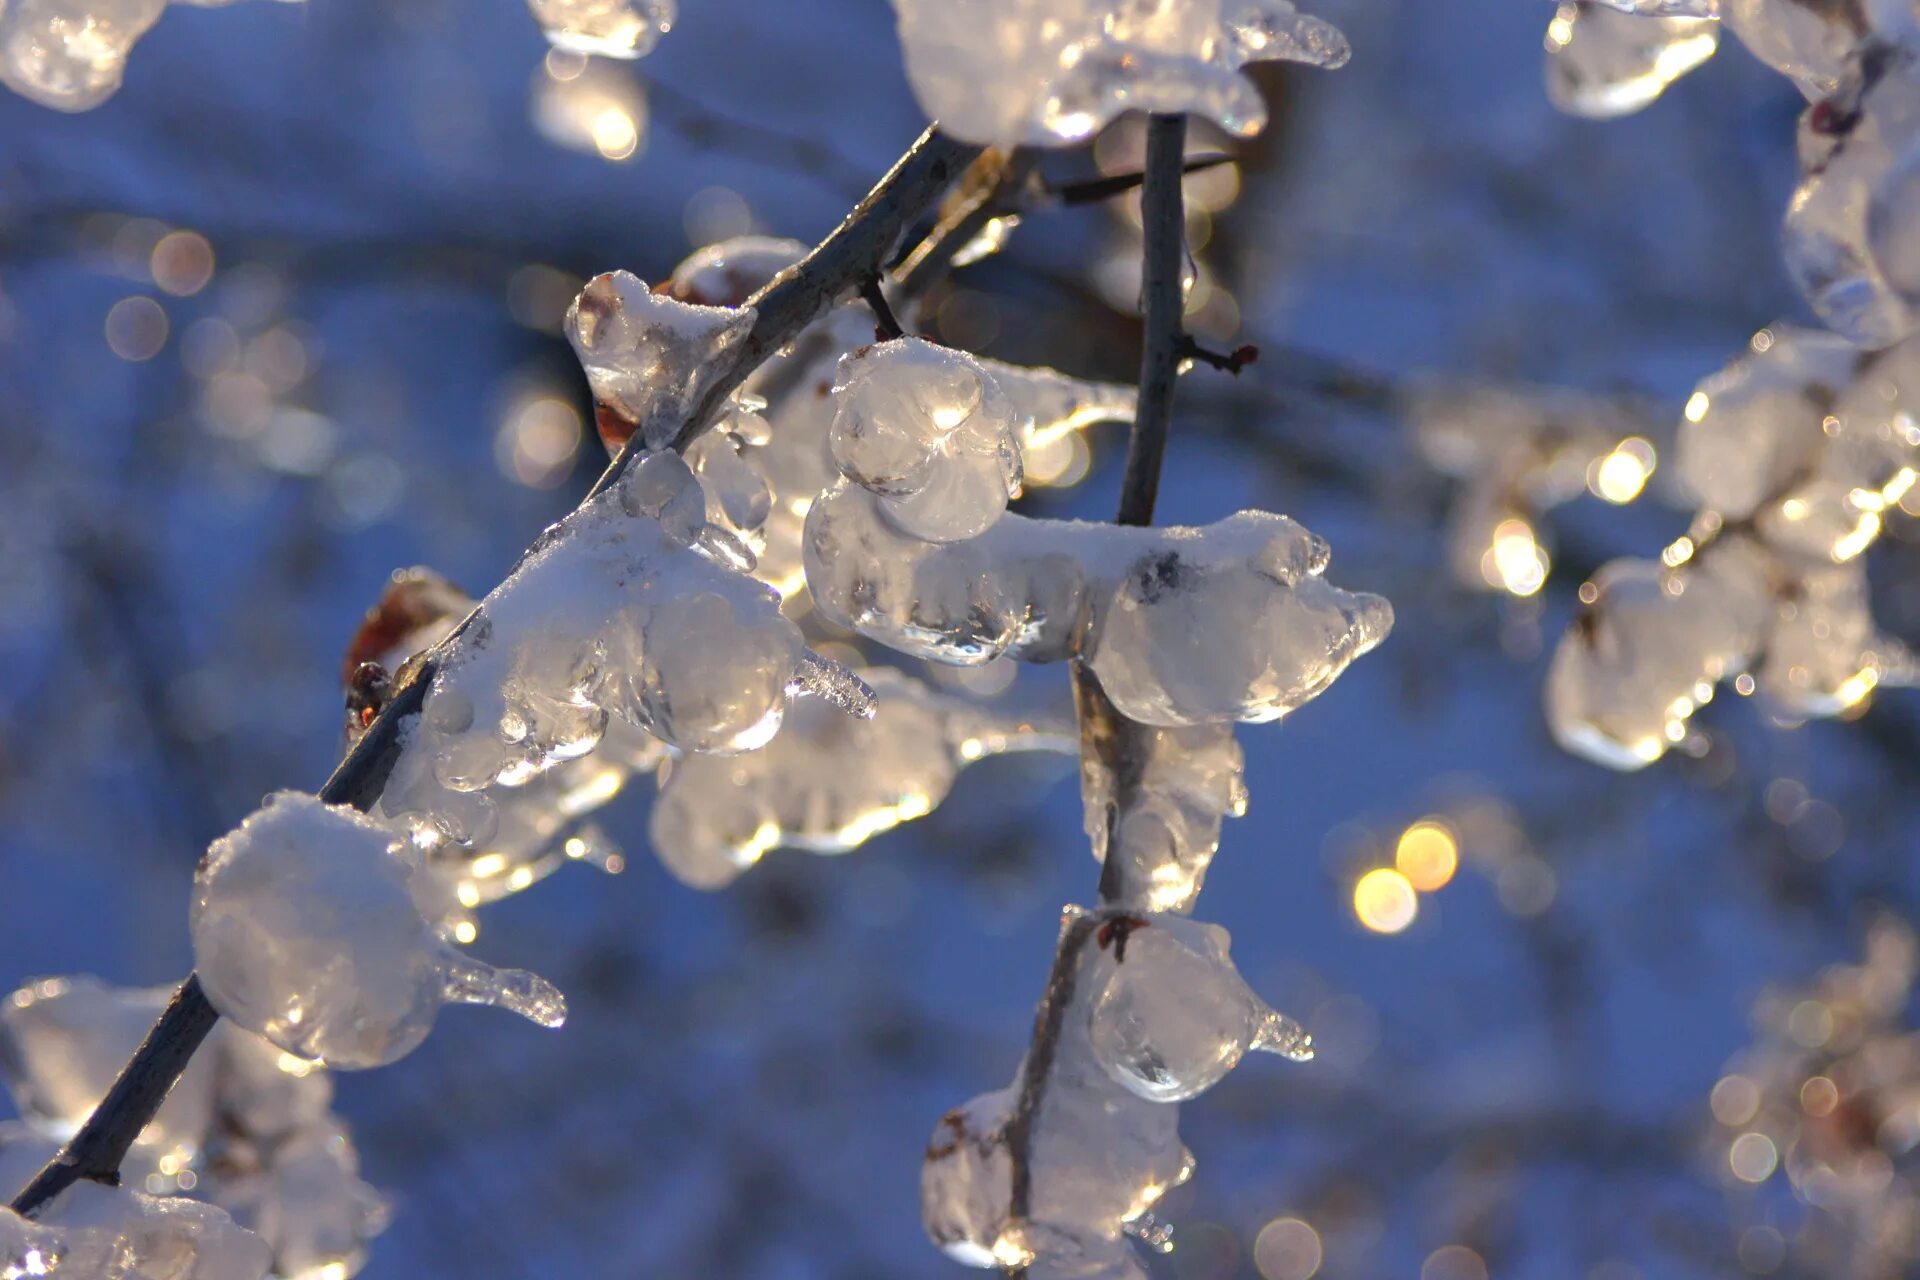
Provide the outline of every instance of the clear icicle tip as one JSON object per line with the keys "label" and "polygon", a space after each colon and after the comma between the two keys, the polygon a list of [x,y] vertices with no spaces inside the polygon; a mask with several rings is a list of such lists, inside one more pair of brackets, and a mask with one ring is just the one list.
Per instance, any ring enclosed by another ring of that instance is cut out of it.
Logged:
{"label": "clear icicle tip", "polygon": [[865,720],[872,720],[877,713],[878,703],[874,690],[844,665],[807,650],[801,656],[788,684],[789,694],[818,697],[846,713]]}
{"label": "clear icicle tip", "polygon": [[565,995],[551,983],[530,971],[515,969],[500,969],[448,947],[441,961],[444,997],[448,1002],[487,1005],[507,1009],[549,1029],[561,1027],[566,1020],[567,1008]]}
{"label": "clear icicle tip", "polygon": [[1276,1053],[1292,1061],[1301,1062],[1314,1060],[1315,1052],[1312,1036],[1300,1023],[1276,1011],[1268,1010],[1255,1035],[1250,1047],[1256,1050]]}

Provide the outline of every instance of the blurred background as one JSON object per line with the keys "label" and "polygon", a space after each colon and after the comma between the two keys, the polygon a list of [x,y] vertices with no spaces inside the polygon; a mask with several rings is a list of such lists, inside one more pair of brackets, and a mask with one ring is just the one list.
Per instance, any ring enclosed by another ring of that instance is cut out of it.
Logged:
{"label": "blurred background", "polygon": [[[1857,962],[1875,913],[1919,910],[1920,697],[1892,691],[1836,721],[1782,728],[1753,700],[1725,697],[1703,713],[1701,740],[1638,775],[1609,774],[1552,746],[1539,707],[1545,664],[1587,574],[1615,554],[1651,555],[1687,525],[1657,466],[1647,487],[1603,479],[1538,523],[1549,573],[1460,575],[1443,529],[1460,492],[1415,441],[1434,388],[1506,394],[1570,388],[1661,453],[1690,389],[1770,320],[1802,314],[1776,250],[1799,96],[1733,45],[1640,116],[1601,125],[1555,114],[1540,85],[1547,4],[1331,0],[1355,54],[1340,72],[1259,68],[1275,124],[1193,185],[1197,330],[1263,352],[1238,381],[1201,369],[1185,382],[1159,518],[1197,524],[1249,505],[1289,512],[1332,541],[1336,581],[1389,595],[1399,618],[1389,643],[1284,724],[1244,730],[1252,811],[1230,826],[1199,914],[1230,928],[1247,979],[1321,1043],[1315,1063],[1253,1062],[1183,1113],[1199,1174],[1168,1198],[1179,1246],[1153,1266],[1176,1280],[1911,1274],[1903,1244],[1861,1257],[1920,1221],[1898,1162],[1871,1169],[1872,1213],[1777,1175],[1788,1140],[1735,1141],[1754,1111],[1715,1085],[1782,1033],[1817,1057],[1820,1022],[1784,1034],[1768,1011],[1831,965]],[[76,973],[160,985],[187,971],[186,893],[199,851],[274,788],[318,786],[338,756],[341,651],[392,569],[427,563],[478,594],[583,493],[604,462],[558,321],[583,276],[621,266],[656,281],[693,247],[748,230],[818,240],[921,129],[884,0],[693,0],[654,55],[630,65],[553,56],[519,0],[316,0],[170,11],[134,52],[123,91],[98,111],[67,117],[0,93],[0,978]],[[623,795],[602,822],[631,855],[617,878],[576,867],[488,911],[477,953],[552,977],[573,1002],[562,1033],[456,1012],[402,1064],[338,1082],[368,1178],[397,1202],[366,1277],[958,1277],[920,1233],[916,1179],[927,1134],[944,1110],[1009,1078],[1027,1039],[1063,905],[1094,893],[1071,761],[1017,756],[976,766],[939,811],[836,860],[782,852],[717,896],[682,888],[646,854],[647,787]],[[928,329],[955,346],[1125,381],[1136,363],[1137,226],[1125,200],[1031,216],[1001,256],[962,270],[929,305]],[[1104,519],[1118,490],[1119,430],[1057,462],[1074,487],[1034,491],[1028,510]],[[1920,545],[1904,520],[1871,553],[1881,625],[1920,641]],[[1086,152],[1048,159],[1066,177],[1127,169],[1141,144],[1125,123]],[[1039,668],[1002,696],[1065,707],[1065,671]]]}

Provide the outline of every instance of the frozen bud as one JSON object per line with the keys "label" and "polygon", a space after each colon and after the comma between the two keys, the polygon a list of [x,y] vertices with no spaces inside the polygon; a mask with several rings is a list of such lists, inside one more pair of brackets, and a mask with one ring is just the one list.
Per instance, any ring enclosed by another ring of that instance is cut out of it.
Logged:
{"label": "frozen bud", "polygon": [[1821,319],[1842,336],[1868,347],[1887,346],[1913,331],[1920,288],[1911,207],[1902,199],[1914,185],[1915,150],[1920,147],[1920,111],[1915,110],[1920,73],[1910,52],[1868,41],[1836,89],[1809,107],[1801,123],[1800,148],[1804,177],[1788,205],[1782,239],[1789,272]]}
{"label": "frozen bud", "polygon": [[[39,980],[19,989],[0,1006],[0,1074],[21,1114],[49,1137],[65,1140],[81,1127],[160,1016],[172,996],[173,988],[123,989],[85,976]],[[154,1118],[138,1137],[144,1155],[173,1167],[184,1166],[204,1145],[212,1119],[214,1072],[209,1063],[197,1058],[189,1065]]]}
{"label": "frozen bud", "polygon": [[1565,0],[1548,25],[1546,74],[1547,94],[1556,107],[1571,114],[1598,119],[1626,116],[1649,105],[1672,83],[1711,57],[1719,41],[1719,23],[1708,18],[1652,16],[1623,12],[1595,0]]}
{"label": "frozen bud", "polygon": [[669,32],[676,18],[676,0],[529,0],[529,8],[554,48],[580,54],[625,59],[639,58],[652,51],[661,36]]}
{"label": "frozen bud", "polygon": [[1698,504],[1734,521],[1751,517],[1766,504],[1779,501],[1806,473],[1825,445],[1824,424],[1861,363],[1863,352],[1850,341],[1824,332],[1780,324],[1761,331],[1742,355],[1699,384],[1687,403],[1677,441],[1677,470],[1681,482]]}
{"label": "frozen bud", "polygon": [[1242,137],[1264,128],[1268,114],[1257,90],[1238,70],[1247,62],[1282,59],[1335,68],[1346,61],[1349,50],[1343,35],[1324,21],[1303,14],[1287,0],[1254,0],[1226,8],[1207,0],[1181,0],[1145,6],[1115,6],[1090,0],[1062,0],[1037,13],[1026,0],[994,0],[960,7],[944,0],[894,0],[908,75],[922,109],[954,137],[986,145],[1057,145],[1082,141],[1128,110],[1197,114]]}
{"label": "frozen bud", "polygon": [[695,251],[676,268],[666,285],[669,293],[680,301],[711,307],[737,307],[806,255],[809,247],[801,241],[746,234],[718,242]]}
{"label": "frozen bud", "polygon": [[[77,1280],[266,1280],[272,1255],[264,1241],[235,1224],[221,1208],[185,1198],[156,1198],[83,1180],[64,1190],[40,1215],[39,1223],[48,1234],[36,1242],[43,1256],[49,1242],[57,1258],[41,1270],[29,1265],[3,1274],[50,1275]],[[0,1224],[0,1261],[7,1261],[8,1227]]]}
{"label": "frozen bud", "polygon": [[222,1124],[245,1133],[251,1140],[275,1140],[321,1123],[328,1115],[333,1093],[331,1078],[317,1063],[286,1053],[255,1033],[225,1020],[217,1025],[209,1045],[215,1050],[215,1070],[218,1077],[218,1106]]}
{"label": "frozen bud", "polygon": [[1015,1089],[1007,1088],[982,1095],[942,1117],[929,1141],[920,1180],[922,1222],[931,1240],[958,1262],[980,1268],[1019,1266],[1028,1255],[1010,1224],[1012,1165],[1006,1134],[1017,1098]]}
{"label": "frozen bud", "polygon": [[730,368],[756,317],[752,310],[692,305],[649,290],[645,282],[626,272],[612,272],[591,279],[568,311],[566,332],[585,371],[598,406],[639,427],[645,447],[658,450],[670,445],[704,395]]}
{"label": "frozen bud", "polygon": [[1242,756],[1229,723],[1167,728],[1140,726],[1133,736],[1132,765],[1138,772],[1130,787],[1120,788],[1107,762],[1092,756],[1082,759],[1083,814],[1093,852],[1100,860],[1120,860],[1119,901],[1150,912],[1191,910],[1218,847],[1224,817],[1243,815],[1247,802]]}
{"label": "frozen bud", "polygon": [[[685,458],[695,474],[704,493],[706,522],[725,529],[739,539],[757,541],[772,509],[773,495],[764,476],[743,454],[732,430],[712,430],[695,440],[686,450]],[[728,426],[758,422],[757,415],[736,411],[728,420]]]}
{"label": "frozen bud", "polygon": [[14,0],[0,7],[0,82],[36,103],[64,111],[84,111],[100,105],[120,88],[129,51],[162,14],[167,0]]}
{"label": "frozen bud", "polygon": [[391,1213],[384,1196],[360,1179],[357,1152],[345,1131],[330,1118],[271,1146],[263,1165],[236,1178],[220,1178],[212,1192],[271,1247],[275,1275],[290,1277],[348,1276],[357,1273],[366,1257],[366,1242],[385,1230]]}
{"label": "frozen bud", "polygon": [[1769,635],[1757,676],[1760,689],[1786,713],[1810,718],[1836,715],[1864,701],[1878,684],[1885,669],[1901,659],[1900,645],[1878,635],[1871,615],[1864,567],[1856,563],[1813,571],[1801,578],[1782,605]]}
{"label": "frozen bud", "polygon": [[1592,600],[1560,642],[1549,671],[1545,698],[1550,729],[1562,747],[1609,767],[1625,770],[1642,768],[1685,739],[1689,719],[1712,695],[1715,682],[1744,668],[1758,648],[1771,613],[1769,570],[1758,550],[1743,540],[1723,539],[1707,554],[1678,572],[1647,561],[1617,560],[1603,567],[1590,584]]}
{"label": "frozen bud", "polygon": [[1791,79],[1811,99],[1831,90],[1841,77],[1846,59],[1863,33],[1858,21],[1859,7],[1853,4],[1809,4],[1802,0],[1718,0],[1719,15],[1731,31],[1759,60]]}
{"label": "frozen bud", "polygon": [[916,338],[902,338],[858,350],[841,361],[830,446],[843,475],[884,499],[880,507],[903,532],[930,541],[947,542],[976,536],[998,520],[1022,482],[1018,423],[1012,404],[980,363],[969,356]]}
{"label": "frozen bud", "polygon": [[1203,531],[1171,530],[1166,545],[1135,560],[1107,601],[1092,642],[1091,665],[1104,691],[1126,717],[1149,724],[1173,725],[1222,720],[1261,722],[1277,719],[1317,696],[1356,658],[1377,646],[1392,627],[1392,610],[1383,597],[1339,590],[1321,576],[1327,562],[1326,544],[1286,517],[1245,511]]}
{"label": "frozen bud", "polygon": [[190,920],[197,972],[211,1002],[220,1013],[292,1054],[343,1068],[366,1068],[396,1061],[423,1041],[443,1003],[498,1004],[549,1027],[564,1021],[565,1000],[549,983],[525,971],[496,970],[442,943],[415,906],[407,884],[411,867],[391,832],[351,809],[296,792],[280,792],[209,849],[198,870]]}
{"label": "frozen bud", "polygon": [[777,614],[739,615],[725,595],[706,593],[688,597],[654,614],[646,623],[644,645],[648,658],[644,679],[636,683],[639,722],[658,737],[694,751],[743,752],[764,745],[780,727],[789,681],[804,648],[795,625]]}
{"label": "frozen bud", "polygon": [[1089,1009],[1089,1033],[1095,1054],[1111,1078],[1140,1096],[1159,1103],[1196,1097],[1223,1078],[1250,1049],[1264,1049],[1301,1061],[1312,1057],[1311,1039],[1301,1026],[1270,1008],[1252,992],[1228,958],[1228,934],[1223,928],[1172,915],[1112,915],[1100,925],[1096,943],[1111,961]]}

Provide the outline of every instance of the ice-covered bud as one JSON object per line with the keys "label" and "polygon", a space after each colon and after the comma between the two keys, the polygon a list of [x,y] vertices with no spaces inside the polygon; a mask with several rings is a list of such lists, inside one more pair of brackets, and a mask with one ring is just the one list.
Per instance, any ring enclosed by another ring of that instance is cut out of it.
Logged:
{"label": "ice-covered bud", "polygon": [[0,8],[0,82],[31,100],[62,111],[78,112],[97,107],[120,88],[129,51],[161,16],[167,0],[11,0]]}
{"label": "ice-covered bud", "polygon": [[276,1140],[322,1123],[328,1116],[333,1094],[331,1077],[316,1063],[286,1052],[255,1033],[226,1020],[217,1025],[209,1045],[214,1051],[218,1111],[222,1129],[243,1133],[252,1141]]}
{"label": "ice-covered bud", "polygon": [[350,1137],[330,1118],[269,1145],[259,1156],[261,1162],[235,1177],[219,1173],[211,1192],[271,1248],[275,1275],[286,1277],[350,1276],[358,1272],[366,1257],[366,1243],[387,1227],[391,1210],[384,1196],[360,1179],[358,1157]]}
{"label": "ice-covered bud", "polygon": [[1122,787],[1108,763],[1092,755],[1082,759],[1083,815],[1095,858],[1120,860],[1119,902],[1149,912],[1186,912],[1193,906],[1217,849],[1224,817],[1244,815],[1247,802],[1242,756],[1231,724],[1219,723],[1170,728],[1138,727],[1131,740],[1128,767],[1135,772],[1130,786]]}
{"label": "ice-covered bud", "polygon": [[672,761],[662,772],[661,790],[651,813],[650,832],[655,852],[674,875],[694,887],[717,888],[729,883],[773,848],[792,847],[820,854],[842,854],[903,822],[925,816],[943,801],[964,764],[1000,752],[1037,749],[1074,750],[1072,733],[938,694],[922,683],[885,668],[860,672],[876,695],[878,711],[870,722],[854,719],[822,701],[795,705],[777,738],[760,750],[738,757],[686,755]]}
{"label": "ice-covered bud", "polygon": [[[1920,241],[1909,196],[1920,187],[1920,110],[1920,69],[1912,52],[1869,40],[1837,87],[1806,110],[1801,122],[1800,145],[1803,179],[1791,198],[1784,220],[1783,242],[1787,269],[1821,319],[1839,334],[1868,348],[1884,347],[1913,332],[1920,289]],[[1808,15],[1813,10],[1782,4]]]}
{"label": "ice-covered bud", "polygon": [[1113,1079],[1141,1097],[1162,1103],[1194,1098],[1224,1078],[1251,1048],[1275,1052],[1298,1061],[1312,1058],[1311,1038],[1299,1024],[1274,1011],[1255,995],[1228,958],[1229,935],[1223,928],[1174,915],[1112,916],[1101,925],[1096,944],[1111,962],[1088,1009],[1090,1041],[1102,1066]]}
{"label": "ice-covered bud", "polygon": [[1688,400],[1677,439],[1676,474],[1695,502],[1731,520],[1744,520],[1782,497],[1804,478],[1826,442],[1822,427],[1862,361],[1863,352],[1853,343],[1828,333],[1779,323],[1758,333],[1741,356],[1700,383]]}
{"label": "ice-covered bud", "polygon": [[639,58],[650,52],[676,21],[676,0],[528,0],[531,12],[554,48],[579,54],[625,59]]}
{"label": "ice-covered bud", "polygon": [[1560,641],[1546,683],[1546,714],[1555,739],[1566,749],[1614,769],[1641,769],[1685,739],[1689,719],[1712,695],[1715,682],[1744,668],[1759,648],[1772,613],[1770,573],[1758,549],[1741,539],[1723,539],[1681,572],[1640,560],[1615,560],[1602,568],[1582,593],[1586,608]]}
{"label": "ice-covered bud", "polygon": [[704,493],[706,525],[731,537],[736,549],[725,557],[744,571],[751,571],[755,562],[750,548],[764,544],[764,527],[771,512],[774,497],[765,477],[742,453],[743,442],[738,432],[765,428],[764,420],[749,411],[736,410],[721,428],[708,431],[688,446],[684,456]]}
{"label": "ice-covered bud", "polygon": [[744,235],[720,241],[695,251],[676,268],[666,284],[669,294],[680,301],[710,307],[737,307],[787,269],[799,263],[810,248],[802,241],[755,235]]}
{"label": "ice-covered bud", "polygon": [[1834,716],[1864,701],[1890,670],[1903,671],[1910,660],[1898,643],[1878,634],[1871,614],[1865,573],[1862,565],[1850,564],[1814,571],[1801,578],[1780,606],[1756,674],[1761,692],[1788,714],[1806,717]]}
{"label": "ice-covered bud", "polygon": [[927,1145],[920,1186],[922,1222],[931,1240],[956,1261],[975,1267],[1016,1267],[1029,1256],[1011,1225],[1012,1161],[1005,1134],[1017,1100],[1016,1089],[1007,1088],[981,1095],[942,1117]]}
{"label": "ice-covered bud", "polygon": [[[236,1225],[220,1207],[179,1197],[158,1198],[82,1180],[67,1188],[41,1212],[37,1228],[23,1232],[11,1210],[0,1210],[0,1264],[0,1275],[55,1276],[63,1280],[265,1280],[272,1262],[270,1248],[258,1236]],[[21,1237],[40,1261],[15,1262],[10,1256]]]}
{"label": "ice-covered bud", "polygon": [[1018,423],[1012,404],[993,377],[972,356],[910,336],[863,348],[841,360],[829,446],[843,475],[882,498],[881,509],[902,532],[933,542],[949,542],[977,536],[1000,518],[1022,481]]}
{"label": "ice-covered bud", "polygon": [[1257,89],[1238,69],[1251,61],[1288,60],[1335,68],[1350,54],[1345,37],[1328,23],[1302,13],[1288,0],[1251,0],[1224,8],[1215,0],[1186,0],[1117,7],[1105,0],[1055,0],[1039,12],[1026,0],[993,0],[962,6],[946,0],[894,0],[908,76],[922,109],[953,137],[998,146],[1071,144],[1084,140],[1126,110],[1191,113],[1210,119],[1232,135],[1251,136],[1264,127],[1268,115]]}
{"label": "ice-covered bud", "polygon": [[210,848],[197,873],[190,920],[196,968],[209,1000],[222,1015],[297,1056],[344,1068],[367,1068],[396,1061],[424,1040],[443,1003],[497,1004],[547,1026],[559,1026],[565,1015],[565,1000],[552,985],[525,971],[493,969],[442,942],[417,908],[407,886],[411,867],[394,835],[364,815],[301,793],[280,792]]}
{"label": "ice-covered bud", "polygon": [[569,309],[566,333],[585,371],[598,409],[638,428],[647,449],[667,448],[708,390],[728,372],[756,318],[753,310],[694,305],[651,291],[643,280],[618,270],[592,278]]}
{"label": "ice-covered bud", "polygon": [[[153,1026],[173,994],[172,988],[118,989],[89,976],[44,979],[21,987],[0,1005],[0,1075],[22,1116],[48,1137],[64,1141],[80,1128]],[[212,1119],[214,1072],[207,1060],[194,1059],[137,1140],[140,1151],[170,1173],[184,1167],[204,1145]]]}
{"label": "ice-covered bud", "polygon": [[1830,91],[1841,78],[1847,58],[1863,34],[1860,22],[1861,7],[1854,4],[1809,4],[1802,0],[1717,0],[1718,14],[1730,30],[1759,60],[1791,79],[1810,100]]}
{"label": "ice-covered bud", "polygon": [[1340,590],[1321,577],[1330,556],[1326,544],[1287,517],[1245,511],[1204,530],[1169,530],[1167,544],[1135,559],[1098,614],[1088,656],[1102,688],[1126,717],[1148,724],[1175,725],[1224,720],[1262,722],[1277,719],[1317,696],[1357,657],[1379,645],[1392,625],[1392,610],[1383,597]]}
{"label": "ice-covered bud", "polygon": [[1594,0],[1564,0],[1549,23],[1546,38],[1546,83],[1549,99],[1563,112],[1599,120],[1630,114],[1652,104],[1669,85],[1710,58],[1719,44],[1719,23],[1707,17],[1659,16],[1625,12]]}

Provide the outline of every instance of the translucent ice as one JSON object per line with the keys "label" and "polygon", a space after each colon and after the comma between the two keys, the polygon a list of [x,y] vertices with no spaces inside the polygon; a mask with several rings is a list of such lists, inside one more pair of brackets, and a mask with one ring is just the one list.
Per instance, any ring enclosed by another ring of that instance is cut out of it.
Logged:
{"label": "translucent ice", "polygon": [[653,49],[661,36],[669,32],[676,18],[676,0],[527,0],[533,15],[554,47],[578,54],[627,59],[642,57]]}
{"label": "translucent ice", "polygon": [[[584,756],[601,740],[611,717],[684,751],[743,751],[762,745],[777,731],[791,694],[823,684],[842,694],[855,687],[832,679],[833,665],[808,654],[795,625],[779,614],[777,594],[731,567],[729,535],[706,522],[706,498],[697,478],[679,456],[663,452],[641,458],[615,484],[554,527],[508,579],[496,588],[438,670],[405,753],[421,753],[441,789],[458,794],[522,785],[562,762]],[[385,813],[420,812],[448,818],[448,838],[470,844],[491,838],[493,800],[484,794],[466,803],[440,800],[415,763],[381,803]]]}
{"label": "translucent ice", "polygon": [[1231,723],[1169,728],[1135,727],[1129,740],[1129,783],[1121,787],[1107,763],[1092,752],[1082,757],[1083,814],[1095,857],[1121,861],[1118,901],[1148,912],[1187,912],[1192,908],[1218,846],[1224,817],[1244,815],[1247,801],[1242,758]]}
{"label": "translucent ice", "polygon": [[1799,579],[1789,597],[1782,602],[1757,673],[1760,688],[1787,714],[1806,717],[1833,716],[1861,702],[1891,669],[1903,672],[1909,659],[1897,643],[1878,635],[1871,615],[1864,566],[1851,564],[1816,570]]}
{"label": "translucent ice", "polygon": [[523,971],[494,969],[443,944],[416,907],[408,886],[410,848],[364,814],[299,793],[280,792],[210,848],[198,871],[190,919],[197,971],[215,1009],[290,1053],[348,1069],[382,1065],[402,1057],[424,1039],[443,1003],[496,1003],[550,1027],[564,1020],[564,999],[549,983]]}
{"label": "translucent ice", "polygon": [[303,1128],[275,1142],[230,1147],[210,1183],[211,1194],[272,1249],[274,1274],[287,1280],[318,1280],[355,1274],[366,1257],[366,1242],[385,1228],[390,1210],[384,1198],[359,1178],[357,1153],[345,1132],[331,1120]]}
{"label": "translucent ice", "polygon": [[1792,80],[1811,99],[1831,90],[1842,75],[1844,63],[1863,33],[1864,8],[1856,4],[1807,3],[1803,0],[1718,0],[1718,13],[1730,30],[1757,58]]}
{"label": "translucent ice", "polygon": [[908,75],[921,108],[951,135],[971,142],[1009,147],[1080,142],[1126,110],[1191,113],[1210,119],[1229,133],[1250,137],[1266,125],[1267,113],[1257,88],[1238,71],[1246,62],[1281,59],[1337,68],[1349,57],[1346,39],[1328,23],[1301,13],[1287,0],[1255,0],[1224,7],[1215,0],[1166,0],[1151,5],[1113,3],[1109,0],[994,0],[963,6],[944,0],[894,0]]}
{"label": "translucent ice", "polygon": [[960,769],[975,759],[1011,750],[1075,750],[1072,733],[934,692],[924,684],[887,668],[861,672],[878,699],[878,713],[871,722],[858,721],[820,704],[799,704],[778,737],[760,751],[733,757],[686,755],[667,764],[649,825],[654,848],[670,871],[687,883],[704,889],[723,886],[773,848],[790,847],[823,854],[844,853],[902,822],[923,816],[942,803]]}
{"label": "translucent ice", "polygon": [[950,542],[975,537],[998,520],[1021,487],[1021,455],[1014,408],[995,380],[968,355],[915,338],[904,338],[859,349],[842,360],[834,393],[835,413],[829,441],[841,473],[880,498],[880,509],[900,531],[930,542]]}
{"label": "translucent ice", "polygon": [[976,539],[928,543],[901,532],[881,509],[879,496],[844,481],[820,497],[807,517],[806,575],[819,609],[830,619],[905,652],[935,661],[973,665],[1007,653],[1033,662],[1085,657],[1111,700],[1130,719],[1157,725],[1274,720],[1319,694],[1356,657],[1377,645],[1391,625],[1391,610],[1382,598],[1335,589],[1320,576],[1328,558],[1325,545],[1287,517],[1247,511],[1208,527],[1148,529],[1005,516]]}
{"label": "translucent ice", "polygon": [[1520,597],[1534,594],[1543,586],[1551,563],[1549,540],[1542,516],[1589,490],[1621,504],[1637,497],[1654,471],[1657,457],[1645,437],[1645,415],[1623,398],[1584,395],[1557,388],[1433,387],[1416,396],[1411,417],[1416,445],[1429,464],[1462,482],[1448,515],[1448,553],[1456,580],[1474,590],[1498,589]]}
{"label": "translucent ice", "polygon": [[1822,320],[1843,336],[1868,347],[1886,347],[1914,330],[1914,305],[1920,296],[1911,195],[1920,139],[1920,71],[1911,52],[1872,42],[1848,66],[1836,89],[1808,108],[1801,122],[1800,145],[1803,179],[1790,200],[1784,223],[1784,245],[1788,270]]}
{"label": "translucent ice", "polygon": [[754,321],[753,310],[696,305],[651,291],[645,282],[622,270],[592,278],[569,309],[565,329],[592,388],[603,435],[609,434],[608,415],[624,424],[628,435],[637,427],[647,448],[667,447],[711,385],[725,375]]}
{"label": "translucent ice", "polygon": [[[0,6],[0,83],[44,106],[73,113],[100,106],[120,88],[130,50],[161,16],[168,0],[12,0]],[[209,7],[227,3],[231,0],[175,0]]]}
{"label": "translucent ice", "polygon": [[1824,442],[1822,427],[1861,362],[1862,353],[1856,345],[1828,333],[1777,324],[1757,335],[1748,351],[1700,384],[1688,401],[1677,439],[1677,472],[1682,483],[1697,503],[1735,521],[1751,517],[1765,504],[1778,501],[1807,475]]}
{"label": "translucent ice", "polygon": [[269,1247],[257,1237],[238,1226],[220,1208],[183,1198],[156,1198],[83,1180],[69,1187],[42,1211],[37,1222],[26,1222],[6,1209],[0,1209],[0,1274],[15,1276],[54,1276],[69,1280],[265,1280],[271,1260]]}
{"label": "translucent ice", "polygon": [[1168,913],[1116,918],[1104,925],[1097,945],[1110,963],[1087,1011],[1091,1046],[1110,1077],[1141,1097],[1164,1103],[1195,1097],[1224,1078],[1250,1049],[1270,1050],[1300,1061],[1312,1058],[1311,1038],[1298,1024],[1271,1009],[1252,992],[1228,958],[1229,937],[1224,929]]}
{"label": "translucent ice", "polygon": [[1699,706],[1711,698],[1715,682],[1744,669],[1762,641],[1771,612],[1765,564],[1748,544],[1724,541],[1682,573],[1648,561],[1617,560],[1603,567],[1591,582],[1593,599],[1562,639],[1550,667],[1546,689],[1549,727],[1564,748],[1617,769],[1634,769],[1649,764],[1685,738],[1687,723]]}
{"label": "translucent ice", "polygon": [[[63,1142],[80,1128],[156,1021],[173,994],[172,988],[124,989],[84,976],[46,979],[23,986],[0,1005],[0,1075],[22,1116],[47,1138]],[[144,1157],[171,1172],[185,1166],[200,1150],[212,1119],[214,1072],[207,1060],[197,1058],[181,1077],[156,1116],[137,1138]]]}
{"label": "translucent ice", "polygon": [[1565,0],[1549,23],[1546,41],[1546,85],[1550,100],[1564,112],[1597,119],[1627,115],[1648,106],[1673,82],[1711,57],[1719,41],[1719,23],[1709,18],[1658,16],[1624,12],[1595,0]]}

